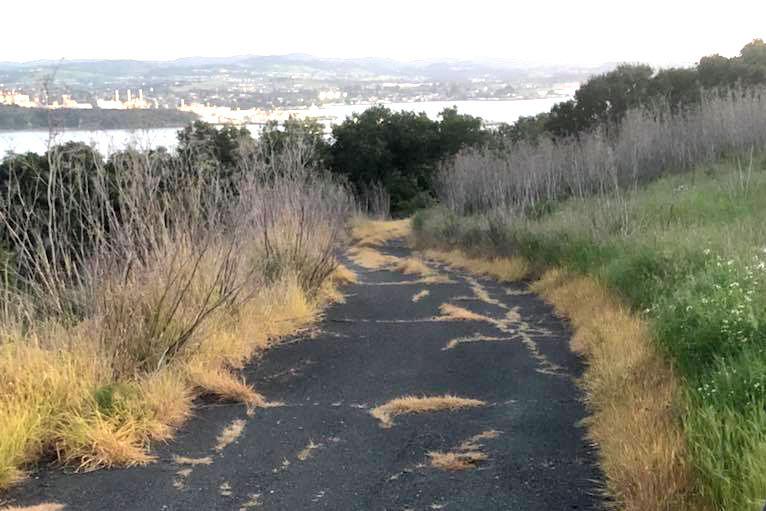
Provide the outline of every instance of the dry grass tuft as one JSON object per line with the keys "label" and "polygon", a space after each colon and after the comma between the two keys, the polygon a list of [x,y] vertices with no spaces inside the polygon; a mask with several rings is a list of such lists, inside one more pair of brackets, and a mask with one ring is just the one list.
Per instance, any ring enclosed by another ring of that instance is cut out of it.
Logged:
{"label": "dry grass tuft", "polygon": [[257,493],[248,495],[248,500],[242,503],[240,509],[249,509],[262,506],[261,495],[262,494]]}
{"label": "dry grass tuft", "polygon": [[423,253],[427,258],[443,262],[453,267],[466,270],[479,275],[487,275],[505,282],[516,281],[526,276],[529,272],[529,264],[522,258],[515,257],[511,258],[504,258],[482,259],[469,257],[463,252],[459,250],[446,251],[434,250],[424,250]]}
{"label": "dry grass tuft", "polygon": [[473,436],[467,440],[461,443],[458,449],[463,451],[468,450],[478,450],[481,446],[481,441],[484,440],[494,439],[498,437],[502,432],[495,430],[488,430]]}
{"label": "dry grass tuft", "polygon": [[249,385],[231,371],[224,368],[212,368],[201,366],[193,366],[188,369],[188,379],[192,382],[206,393],[226,399],[243,403],[249,407],[262,406],[266,403],[265,399]]}
{"label": "dry grass tuft", "polygon": [[446,394],[441,396],[426,396],[420,397],[411,395],[394,399],[370,410],[370,414],[381,422],[381,427],[387,428],[393,426],[393,418],[396,416],[411,413],[418,413],[442,410],[454,410],[462,408],[482,406],[487,404],[483,401]]}
{"label": "dry grass tuft", "polygon": [[297,453],[296,458],[300,461],[305,461],[312,455],[313,451],[322,447],[322,443],[316,443],[311,439],[308,444],[300,451]]}
{"label": "dry grass tuft", "polygon": [[412,302],[416,303],[430,294],[430,290],[422,290],[412,296]]}
{"label": "dry grass tuft", "polygon": [[58,511],[63,510],[66,506],[65,504],[55,503],[42,503],[37,505],[29,506],[22,506],[24,507],[13,506],[0,508],[0,511]]}
{"label": "dry grass tuft", "polygon": [[[113,173],[96,157],[95,168],[65,165],[67,154],[51,154],[48,186],[31,191],[17,185],[25,169],[11,171],[6,194],[0,197],[0,227],[11,242],[4,250],[13,257],[4,258],[0,326],[0,488],[22,478],[24,469],[45,453],[55,453],[59,460],[81,470],[148,463],[151,443],[169,439],[190,414],[194,397],[207,393],[243,402],[249,407],[270,405],[236,373],[258,352],[317,319],[324,303],[342,298],[335,286],[354,279],[352,272],[337,266],[333,254],[352,205],[344,187],[310,168],[293,149],[290,154],[274,155],[267,161],[252,153],[243,159],[236,183],[214,179],[205,165],[183,166],[183,177],[168,188],[163,180],[176,175],[178,162],[153,160],[149,155],[126,152]],[[40,214],[39,206],[56,209]]]}
{"label": "dry grass tuft", "polygon": [[507,341],[513,339],[509,337],[499,337],[487,336],[477,333],[475,335],[469,336],[452,339],[441,349],[444,351],[452,349],[463,343],[484,342],[490,342]]}
{"label": "dry grass tuft", "polygon": [[482,446],[480,441],[497,438],[501,432],[494,430],[488,430],[473,436],[460,444],[455,450],[450,452],[432,451],[427,453],[431,460],[431,465],[435,468],[452,471],[472,469],[479,461],[484,461],[489,458],[485,453],[480,450]]}
{"label": "dry grass tuft", "polygon": [[236,419],[224,428],[218,436],[216,445],[214,449],[219,452],[226,448],[229,445],[237,440],[241,435],[244,429],[245,421],[241,419]]}
{"label": "dry grass tuft", "polygon": [[674,415],[672,405],[677,386],[672,370],[657,352],[645,322],[627,309],[602,285],[591,278],[578,276],[559,270],[549,270],[531,287],[571,320],[575,333],[571,343],[573,349],[584,354],[590,362],[581,382],[586,392],[588,406],[592,413],[587,422],[589,438],[599,446],[600,463],[604,472],[608,491],[619,508],[626,511],[653,509],[670,511],[689,508],[686,492],[690,469],[686,461],[685,446],[679,421]]}
{"label": "dry grass tuft", "polygon": [[173,455],[173,462],[180,465],[190,465],[194,466],[201,465],[209,465],[213,463],[213,460],[211,456],[208,456],[200,458],[195,458]]}
{"label": "dry grass tuft", "polygon": [[466,470],[474,467],[476,463],[489,459],[485,453],[477,451],[451,452],[446,452],[432,451],[427,453],[431,460],[431,465],[435,468],[450,471]]}
{"label": "dry grass tuft", "polygon": [[479,321],[492,323],[496,322],[492,318],[449,303],[446,303],[441,305],[439,309],[442,314],[436,318],[442,320],[448,320]]}
{"label": "dry grass tuft", "polygon": [[427,277],[437,275],[437,274],[434,270],[419,259],[414,257],[406,257],[408,258],[401,259],[394,264],[394,269],[406,275],[419,275],[423,277]]}

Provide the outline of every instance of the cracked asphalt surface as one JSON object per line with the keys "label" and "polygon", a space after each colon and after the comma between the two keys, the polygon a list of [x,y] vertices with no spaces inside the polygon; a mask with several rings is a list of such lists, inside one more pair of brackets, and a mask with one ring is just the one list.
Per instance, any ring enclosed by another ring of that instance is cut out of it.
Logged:
{"label": "cracked asphalt surface", "polygon": [[[575,380],[583,364],[568,348],[568,328],[541,299],[525,292],[525,284],[504,284],[428,263],[450,282],[424,284],[417,275],[409,276],[390,270],[368,270],[348,262],[361,281],[346,287],[347,303],[330,306],[315,332],[303,333],[275,347],[245,371],[245,378],[270,400],[282,402],[283,406],[256,410],[251,417],[239,404],[202,403],[172,443],[154,448],[159,461],[146,467],[104,470],[79,475],[45,467],[5,497],[13,505],[29,505],[47,502],[64,503],[67,510],[407,510],[498,510],[535,511],[600,509],[599,476],[594,450],[585,440],[581,421],[586,415]],[[368,410],[402,395],[428,396],[445,394],[484,400],[486,406],[397,416],[393,427],[384,429]],[[444,471],[431,466],[428,451],[452,451],[463,442],[485,431],[498,431],[497,437],[482,439],[480,449],[488,458],[466,471]],[[439,310],[444,303],[461,307],[494,320],[449,320]],[[241,434],[219,452],[215,448],[220,431],[237,420],[245,422]],[[399,257],[412,255],[400,240],[387,243],[380,251]],[[198,464],[178,464],[173,456],[197,459]]]}

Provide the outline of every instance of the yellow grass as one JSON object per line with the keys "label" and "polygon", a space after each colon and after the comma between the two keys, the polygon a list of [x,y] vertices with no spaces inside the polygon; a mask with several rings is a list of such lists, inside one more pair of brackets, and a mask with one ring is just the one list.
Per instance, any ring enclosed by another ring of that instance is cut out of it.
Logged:
{"label": "yellow grass", "polygon": [[477,333],[471,336],[460,337],[449,340],[447,344],[442,348],[442,351],[446,351],[454,348],[461,344],[465,343],[480,342],[489,342],[506,341],[511,338],[505,337],[498,337],[488,336]]}
{"label": "yellow grass", "polygon": [[340,285],[355,283],[359,280],[356,274],[346,266],[342,264],[338,264],[330,278],[335,284]]}
{"label": "yellow grass", "polygon": [[[665,511],[694,509],[686,492],[690,475],[681,428],[672,406],[678,388],[672,369],[657,351],[646,322],[632,312],[601,284],[594,279],[552,268],[530,287],[555,306],[556,310],[570,320],[575,332],[571,342],[572,349],[582,353],[588,361],[588,367],[579,382],[585,391],[587,405],[592,415],[587,419],[588,437],[599,447],[599,460],[606,479],[606,491],[613,500],[616,508],[625,511],[654,510]],[[487,261],[467,257],[464,253],[427,250],[425,256],[477,274],[488,275],[506,281],[519,279],[528,273],[528,265],[521,259],[495,259]],[[505,320],[495,320],[449,304],[444,304],[441,318],[448,319],[490,320],[500,327],[521,321],[517,311],[509,310]],[[462,342],[479,341],[481,336],[451,340],[444,349],[450,349]],[[508,289],[508,294],[527,294]],[[474,289],[474,293],[481,297],[481,290]]]}
{"label": "yellow grass", "polygon": [[219,452],[226,448],[229,445],[237,440],[241,435],[244,429],[245,421],[241,419],[236,419],[226,426],[219,434],[216,441],[216,445],[214,449]]}
{"label": "yellow grass", "polygon": [[448,452],[432,451],[427,453],[431,460],[431,465],[435,468],[450,471],[456,471],[469,469],[474,467],[477,462],[486,460],[489,457],[484,453],[477,451],[453,452]]}
{"label": "yellow grass", "polygon": [[193,458],[181,456],[173,455],[173,462],[180,465],[190,465],[194,466],[201,465],[209,465],[213,463],[212,457],[208,456],[199,458]]}
{"label": "yellow grass", "polygon": [[529,265],[524,259],[516,257],[510,258],[500,258],[486,259],[472,258],[468,256],[463,252],[459,250],[448,251],[430,250],[426,250],[422,252],[426,258],[443,262],[455,268],[463,269],[479,275],[485,275],[493,277],[501,281],[513,281],[521,279],[529,273]]}
{"label": "yellow grass", "polygon": [[377,250],[373,248],[365,246],[360,247],[356,246],[347,251],[349,258],[357,264],[367,269],[378,269],[398,265],[400,258],[383,254]]}
{"label": "yellow grass", "polygon": [[446,394],[441,396],[424,396],[420,397],[412,395],[396,398],[370,410],[370,414],[381,422],[381,427],[387,428],[393,426],[393,418],[396,416],[411,413],[419,413],[443,410],[454,410],[467,407],[475,407],[487,404],[479,400],[459,397],[452,395]]}
{"label": "yellow grass", "polygon": [[482,446],[481,441],[498,437],[500,432],[493,430],[489,430],[478,434],[462,442],[457,448],[450,452],[432,451],[427,453],[434,468],[451,471],[465,470],[474,468],[477,463],[488,459],[488,455],[480,450]]}
{"label": "yellow grass", "polygon": [[676,390],[676,383],[670,367],[657,352],[645,322],[627,309],[602,285],[591,278],[573,275],[559,270],[549,270],[531,287],[571,320],[575,332],[571,348],[584,354],[589,363],[581,382],[586,392],[588,406],[593,415],[587,421],[589,437],[598,445],[600,462],[606,478],[608,493],[613,497],[618,508],[625,511],[690,509],[684,493],[689,475],[684,443],[678,420],[673,415],[672,403]]}
{"label": "yellow grass", "polygon": [[4,507],[0,508],[0,511],[58,511],[62,510],[66,507],[64,504],[56,503],[42,503],[37,505],[20,507],[16,506]]}
{"label": "yellow grass", "polygon": [[313,440],[310,440],[308,444],[302,450],[297,453],[296,458],[300,461],[305,461],[312,455],[313,451],[321,447],[323,445],[314,442]]}
{"label": "yellow grass", "polygon": [[401,259],[395,263],[394,268],[406,275],[418,275],[425,277],[436,275],[436,272],[422,261],[414,257],[406,257],[408,258]]}
{"label": "yellow grass", "polygon": [[380,245],[391,239],[401,238],[410,236],[411,232],[411,224],[410,219],[394,220],[375,220],[362,216],[358,216],[352,220],[351,234],[358,246],[375,246]]}
{"label": "yellow grass", "polygon": [[482,321],[492,323],[496,322],[492,318],[449,303],[443,303],[440,307],[441,316],[436,317],[439,319],[446,320]]}

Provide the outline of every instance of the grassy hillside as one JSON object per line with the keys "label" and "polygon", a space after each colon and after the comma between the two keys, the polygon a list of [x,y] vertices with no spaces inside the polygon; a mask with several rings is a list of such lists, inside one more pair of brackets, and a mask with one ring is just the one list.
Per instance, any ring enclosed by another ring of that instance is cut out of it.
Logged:
{"label": "grassy hillside", "polygon": [[638,318],[648,321],[649,333],[660,353],[669,361],[680,385],[671,402],[677,424],[682,429],[690,478],[685,489],[689,509],[761,510],[766,495],[766,263],[766,160],[763,155],[750,153],[713,163],[699,164],[686,174],[663,177],[641,188],[549,203],[532,218],[489,212],[472,216],[459,216],[445,209],[426,211],[416,217],[414,225],[420,245],[469,248],[477,253],[522,256],[537,273],[548,267],[560,267],[575,275],[589,275],[616,293]]}

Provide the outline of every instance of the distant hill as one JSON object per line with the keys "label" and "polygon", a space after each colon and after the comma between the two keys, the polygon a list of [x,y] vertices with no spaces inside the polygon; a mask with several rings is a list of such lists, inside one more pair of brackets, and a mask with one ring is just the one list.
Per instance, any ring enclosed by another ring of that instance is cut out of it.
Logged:
{"label": "distant hill", "polygon": [[471,59],[437,58],[409,61],[370,57],[349,59],[317,57],[312,55],[296,53],[284,55],[241,55],[225,57],[186,57],[168,61],[116,60],[94,60],[86,59],[64,60],[39,60],[20,63],[0,62],[0,69],[9,71],[44,72],[56,69],[60,72],[97,74],[101,77],[121,78],[139,75],[151,76],[172,73],[215,71],[269,73],[273,76],[288,76],[317,74],[324,77],[349,78],[367,78],[387,76],[405,79],[446,80],[460,80],[484,75],[498,77],[518,78],[521,73],[532,71],[549,75],[558,73],[569,74],[591,74],[614,68],[614,63],[594,64],[571,64],[541,61],[479,57]]}

